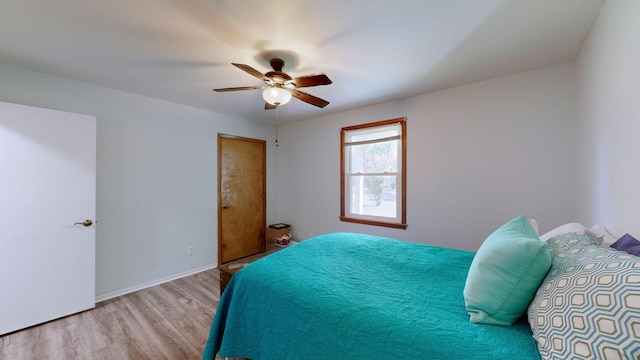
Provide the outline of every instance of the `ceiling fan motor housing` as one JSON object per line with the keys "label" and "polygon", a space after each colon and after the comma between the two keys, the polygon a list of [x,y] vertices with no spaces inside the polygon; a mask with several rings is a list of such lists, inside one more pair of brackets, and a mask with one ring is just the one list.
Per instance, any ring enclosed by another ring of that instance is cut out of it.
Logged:
{"label": "ceiling fan motor housing", "polygon": [[266,73],[265,72],[265,76],[269,78],[274,82],[278,84],[283,85],[286,81],[290,81],[292,78],[287,74],[283,72],[279,71],[271,71]]}
{"label": "ceiling fan motor housing", "polygon": [[270,71],[266,73],[265,72],[265,76],[269,78],[277,84],[284,85],[288,81],[292,79],[289,75],[283,72],[282,69],[284,65],[284,61],[279,58],[274,58],[270,60],[270,64],[274,71]]}

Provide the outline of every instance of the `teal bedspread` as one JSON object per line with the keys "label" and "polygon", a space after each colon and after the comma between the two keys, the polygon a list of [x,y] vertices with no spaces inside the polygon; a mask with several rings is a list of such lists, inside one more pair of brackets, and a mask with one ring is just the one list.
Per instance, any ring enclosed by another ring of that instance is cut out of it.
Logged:
{"label": "teal bedspread", "polygon": [[337,233],[309,239],[250,264],[233,277],[220,300],[203,357],[211,360],[219,350],[221,357],[243,357],[256,360],[287,359],[540,359],[529,325],[523,320],[512,326],[496,326],[469,323],[464,303],[463,290],[468,269],[473,258],[473,253],[359,234]]}

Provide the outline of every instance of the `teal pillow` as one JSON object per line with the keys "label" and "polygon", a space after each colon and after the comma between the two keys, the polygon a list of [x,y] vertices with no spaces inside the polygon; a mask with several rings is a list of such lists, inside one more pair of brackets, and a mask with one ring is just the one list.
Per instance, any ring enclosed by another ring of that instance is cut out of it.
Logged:
{"label": "teal pillow", "polygon": [[486,239],[477,252],[472,262],[466,281],[464,292],[465,305],[471,322],[498,325],[511,325],[524,314],[551,265],[551,257],[546,243],[540,240],[524,215],[510,221],[499,228]]}

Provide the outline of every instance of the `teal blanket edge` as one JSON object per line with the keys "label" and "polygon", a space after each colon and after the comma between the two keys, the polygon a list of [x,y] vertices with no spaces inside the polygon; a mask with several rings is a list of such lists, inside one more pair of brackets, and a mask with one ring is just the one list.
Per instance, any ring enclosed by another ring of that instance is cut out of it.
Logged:
{"label": "teal blanket edge", "polygon": [[214,359],[217,352],[223,357],[243,357],[251,359],[317,359],[338,358],[371,359],[411,358],[444,359],[539,359],[540,355],[525,318],[511,326],[496,326],[470,323],[464,304],[463,291],[467,273],[474,255],[470,252],[353,233],[334,233],[307,240],[252,263],[234,275],[220,300],[202,359]]}

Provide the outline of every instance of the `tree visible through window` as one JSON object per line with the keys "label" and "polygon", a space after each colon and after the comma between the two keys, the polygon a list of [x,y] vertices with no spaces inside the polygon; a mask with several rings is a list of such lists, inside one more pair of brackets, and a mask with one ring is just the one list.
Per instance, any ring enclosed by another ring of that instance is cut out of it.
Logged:
{"label": "tree visible through window", "polygon": [[402,228],[406,228],[405,193],[405,138],[406,134],[404,117],[379,122],[342,128],[341,139],[341,220],[368,224]]}

